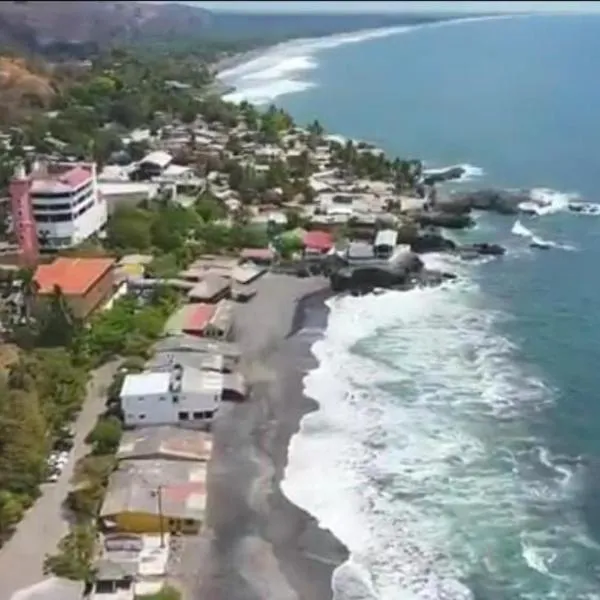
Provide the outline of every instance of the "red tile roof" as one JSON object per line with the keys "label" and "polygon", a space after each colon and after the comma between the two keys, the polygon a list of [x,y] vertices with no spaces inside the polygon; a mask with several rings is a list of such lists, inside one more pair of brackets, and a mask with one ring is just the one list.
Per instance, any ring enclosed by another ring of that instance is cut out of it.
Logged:
{"label": "red tile roof", "polygon": [[274,257],[274,252],[269,248],[246,248],[241,251],[240,256],[243,259],[251,260],[255,259],[262,260],[272,260]]}
{"label": "red tile roof", "polygon": [[216,309],[216,305],[201,303],[196,303],[184,326],[183,331],[202,333],[214,314]]}
{"label": "red tile roof", "polygon": [[314,230],[316,231],[307,231],[303,237],[303,244],[307,249],[320,251],[324,252],[330,250],[334,244],[333,236],[329,232]]}
{"label": "red tile roof", "polygon": [[42,294],[52,293],[55,286],[59,286],[65,295],[83,295],[114,265],[115,260],[111,258],[76,258],[60,257],[50,264],[41,265],[36,269],[35,280],[38,286],[38,292]]}

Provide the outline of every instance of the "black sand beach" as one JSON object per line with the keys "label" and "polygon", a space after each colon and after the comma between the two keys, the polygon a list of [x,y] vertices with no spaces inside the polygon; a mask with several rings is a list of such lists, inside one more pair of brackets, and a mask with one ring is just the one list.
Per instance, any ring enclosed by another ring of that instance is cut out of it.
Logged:
{"label": "black sand beach", "polygon": [[301,417],[318,406],[303,395],[303,376],[315,363],[310,351],[315,335],[302,332],[307,326],[315,332],[324,327],[327,314],[322,301],[330,294],[327,281],[319,278],[300,279],[270,274],[261,281],[258,295],[248,305],[241,305],[237,318],[237,337],[245,354],[244,369],[253,384],[252,396],[246,403],[225,406],[214,427],[214,446],[208,483],[207,534],[209,541],[197,558],[196,598],[204,600],[325,600],[332,597],[331,583],[332,573],[348,556],[346,548],[329,532],[320,528],[314,518],[288,501],[279,488],[287,462],[290,437],[297,431]]}

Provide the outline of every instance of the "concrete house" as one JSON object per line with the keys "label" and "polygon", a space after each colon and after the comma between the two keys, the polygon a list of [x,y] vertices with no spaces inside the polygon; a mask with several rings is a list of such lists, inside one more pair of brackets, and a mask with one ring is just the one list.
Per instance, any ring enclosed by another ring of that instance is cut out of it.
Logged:
{"label": "concrete house", "polygon": [[120,396],[125,426],[130,427],[139,427],[153,425],[174,425],[199,426],[210,423],[221,402],[223,387],[223,374],[213,371],[204,371],[176,364],[167,372],[148,372],[127,375],[124,380]]}
{"label": "concrete house", "polygon": [[387,229],[383,229],[378,231],[375,238],[374,247],[375,255],[379,258],[387,259],[392,255],[397,244],[398,234],[397,230]]}

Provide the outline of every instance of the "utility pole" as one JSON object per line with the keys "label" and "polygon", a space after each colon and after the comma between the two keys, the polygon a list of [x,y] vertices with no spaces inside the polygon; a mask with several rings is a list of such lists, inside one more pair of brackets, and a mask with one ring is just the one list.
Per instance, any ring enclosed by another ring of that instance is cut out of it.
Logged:
{"label": "utility pole", "polygon": [[164,522],[162,504],[162,486],[158,484],[157,491],[157,500],[159,520],[160,542],[160,547],[163,548],[165,547],[164,538]]}

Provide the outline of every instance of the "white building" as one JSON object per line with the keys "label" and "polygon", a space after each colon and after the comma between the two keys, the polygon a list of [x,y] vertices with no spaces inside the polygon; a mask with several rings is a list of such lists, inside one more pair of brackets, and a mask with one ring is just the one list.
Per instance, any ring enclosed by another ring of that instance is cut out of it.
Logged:
{"label": "white building", "polygon": [[223,374],[216,372],[199,370],[188,366],[174,365],[170,372],[149,372],[127,375],[124,380],[120,396],[125,425],[130,427],[154,425],[200,425],[211,421],[221,402],[223,389]]}
{"label": "white building", "polygon": [[107,203],[98,191],[96,175],[96,167],[94,163],[83,163],[77,164],[61,163],[44,166],[37,165],[31,176],[31,200],[38,238],[42,248],[66,248],[75,246],[102,230],[107,220]]}

